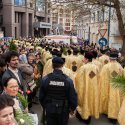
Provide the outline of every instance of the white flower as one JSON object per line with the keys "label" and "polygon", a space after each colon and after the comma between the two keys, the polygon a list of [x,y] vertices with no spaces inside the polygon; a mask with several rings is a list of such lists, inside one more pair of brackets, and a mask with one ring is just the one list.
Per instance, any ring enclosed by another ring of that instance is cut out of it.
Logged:
{"label": "white flower", "polygon": [[23,125],[25,121],[22,119],[20,119],[20,121],[21,125]]}

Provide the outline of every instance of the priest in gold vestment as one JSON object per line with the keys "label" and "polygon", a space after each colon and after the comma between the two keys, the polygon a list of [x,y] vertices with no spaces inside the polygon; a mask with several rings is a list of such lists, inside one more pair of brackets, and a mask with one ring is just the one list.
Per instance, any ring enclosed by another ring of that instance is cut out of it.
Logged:
{"label": "priest in gold vestment", "polygon": [[99,61],[101,62],[103,66],[109,62],[110,61],[109,56],[105,54],[106,52],[104,49],[102,52],[102,56],[99,57]]}
{"label": "priest in gold vestment", "polygon": [[116,60],[118,56],[118,54],[114,53],[110,53],[110,62],[108,64],[104,65],[101,71],[100,76],[99,88],[100,92],[100,113],[103,113],[108,115],[108,119],[109,118],[113,121],[118,118],[118,114],[120,109],[121,103],[121,98],[120,94],[119,89],[112,87],[111,82],[111,77],[114,77],[118,75],[122,75],[124,72],[123,68],[122,67]]}
{"label": "priest in gold vestment", "polygon": [[71,69],[71,71],[73,67],[76,66],[77,68],[77,70],[81,67],[83,63],[81,59],[78,55],[78,51],[79,52],[76,48],[74,49],[73,50],[73,55],[70,55],[67,59],[66,57],[67,61],[66,59],[66,64],[67,68]]}
{"label": "priest in gold vestment", "polygon": [[[43,72],[43,76],[48,75],[48,74],[53,72],[52,62],[52,58],[48,60],[44,66]],[[73,81],[74,83],[74,87],[75,85],[75,80],[74,75],[72,71],[73,70],[71,70],[66,67],[65,68],[65,63],[64,66],[62,68],[63,73],[70,77]],[[62,55],[62,53],[61,52],[57,52],[57,50],[55,53],[55,49],[52,53],[53,56],[57,56],[61,57]]]}
{"label": "priest in gold vestment", "polygon": [[[98,84],[99,78],[98,80],[99,75],[99,71],[98,67],[94,64],[92,62],[93,54],[90,52],[86,53],[85,52],[85,56],[84,60],[86,64],[83,65],[79,70],[76,76],[75,83],[76,81],[76,89],[78,96],[78,105],[77,110],[79,114],[85,123],[86,121],[87,125],[90,121],[91,116],[93,116],[98,119],[99,117],[99,93]],[[77,116],[79,115],[76,115],[77,119],[78,118]]]}
{"label": "priest in gold vestment", "polygon": [[92,52],[94,57],[92,62],[96,65],[98,66],[99,70],[100,72],[102,68],[103,67],[101,62],[99,61],[98,60],[98,56],[97,58],[98,54],[97,51],[94,51]]}

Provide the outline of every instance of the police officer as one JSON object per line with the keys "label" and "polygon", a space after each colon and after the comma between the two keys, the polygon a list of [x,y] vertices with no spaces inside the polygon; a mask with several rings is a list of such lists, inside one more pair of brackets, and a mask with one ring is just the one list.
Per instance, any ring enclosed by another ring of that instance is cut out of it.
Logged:
{"label": "police officer", "polygon": [[61,70],[64,64],[64,60],[63,59],[59,57],[56,57],[52,59],[52,63],[54,71],[46,76],[42,78],[40,91],[40,95],[39,96],[40,102],[42,106],[46,113],[46,117],[47,125],[67,125],[69,116],[69,113],[73,113],[76,108],[77,104],[77,96],[76,92],[74,88],[73,82],[69,77],[64,74],[63,74],[62,70]]}

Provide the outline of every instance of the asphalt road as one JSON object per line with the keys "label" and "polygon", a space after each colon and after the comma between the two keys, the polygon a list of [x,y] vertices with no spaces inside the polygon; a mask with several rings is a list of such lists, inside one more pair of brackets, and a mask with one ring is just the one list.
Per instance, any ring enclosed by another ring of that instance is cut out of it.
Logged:
{"label": "asphalt road", "polygon": [[[114,125],[112,124],[108,121],[108,120],[106,116],[102,115],[101,114],[100,119],[96,120],[97,119],[92,118],[91,123],[90,125]],[[38,105],[34,104],[32,110],[36,113],[38,114],[39,124],[40,125],[42,125],[41,121],[42,113],[42,106],[41,108],[40,104],[36,104]],[[78,119],[74,117],[75,118],[70,118],[69,120],[69,124],[67,125],[86,125],[84,123],[79,121],[80,120],[76,120]],[[118,123],[117,125],[119,125]]]}

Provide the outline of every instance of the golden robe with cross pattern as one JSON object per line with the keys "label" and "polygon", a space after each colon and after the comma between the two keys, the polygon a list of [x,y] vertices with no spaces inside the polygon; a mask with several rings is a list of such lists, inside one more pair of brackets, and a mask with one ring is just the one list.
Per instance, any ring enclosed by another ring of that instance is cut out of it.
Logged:
{"label": "golden robe with cross pattern", "polygon": [[97,60],[99,59],[93,59],[92,63],[93,62],[96,66],[97,65],[99,69],[100,72],[102,68],[102,63],[99,61]]}
{"label": "golden robe with cross pattern", "polygon": [[116,61],[114,61],[109,63],[105,65],[104,65],[100,73],[100,80],[99,84],[100,96],[100,113],[103,113],[107,114],[109,118],[116,119],[118,118],[118,115],[121,104],[121,95],[119,91],[119,89],[115,88],[111,85],[111,77],[114,77],[118,75],[122,75],[124,71],[120,64]]}
{"label": "golden robe with cross pattern", "polygon": [[78,96],[78,105],[77,110],[83,119],[87,119],[91,116],[94,116],[95,118],[99,118],[99,94],[98,83],[99,79],[98,78],[99,74],[99,70],[97,66],[91,62],[92,63],[88,63],[82,66],[79,70],[76,76],[75,83],[76,81],[76,89]]}
{"label": "golden robe with cross pattern", "polygon": [[109,63],[110,59],[109,60],[109,56],[108,56],[104,54],[105,55],[103,55],[97,59],[102,63],[103,67],[104,65]]}
{"label": "golden robe with cross pattern", "polygon": [[70,55],[66,61],[66,64],[67,68],[71,69],[72,71],[72,66],[76,66],[77,67],[77,71],[83,64],[83,61],[81,59],[78,55]]}

